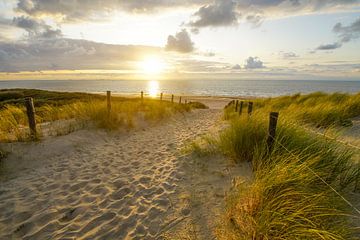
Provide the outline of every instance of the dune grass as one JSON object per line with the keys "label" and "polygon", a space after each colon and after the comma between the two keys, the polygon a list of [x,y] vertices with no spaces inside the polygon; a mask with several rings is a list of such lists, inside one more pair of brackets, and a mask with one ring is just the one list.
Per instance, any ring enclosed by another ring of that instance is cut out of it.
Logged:
{"label": "dune grass", "polygon": [[133,127],[137,118],[143,119],[144,121],[155,122],[169,116],[173,113],[191,111],[189,110],[198,106],[196,105],[171,103],[167,101],[162,101],[151,99],[142,100],[133,98],[112,97],[112,102],[110,114],[108,113],[106,101],[106,97],[101,95],[76,93],[63,93],[34,90],[25,90],[17,89],[13,90],[0,91],[0,123],[0,141],[22,141],[28,139],[27,121],[26,110],[24,106],[23,98],[30,96],[34,97],[34,103],[36,111],[36,118],[39,128],[41,128],[41,123],[52,122],[60,120],[74,120],[81,123],[79,126],[93,126],[111,130],[121,128],[129,128]]}
{"label": "dune grass", "polygon": [[343,93],[338,93],[328,94],[320,92],[305,95],[297,94],[290,96],[285,96],[274,98],[255,100],[255,108],[262,108],[264,109],[283,112],[283,115],[290,114],[293,119],[318,127],[345,126],[351,126],[351,119],[360,115],[360,93],[354,95]]}
{"label": "dune grass", "polygon": [[[360,235],[360,228],[351,226],[350,221],[356,219],[360,219],[360,215],[329,187],[330,186],[347,199],[354,189],[356,182],[360,182],[360,165],[353,160],[354,152],[333,140],[313,135],[300,126],[293,124],[295,120],[299,123],[308,123],[318,127],[341,126],[348,126],[351,118],[360,116],[360,95],[313,93],[315,94],[287,96],[271,99],[255,100],[255,110],[251,117],[247,116],[245,105],[242,117],[233,111],[235,106],[231,105],[224,110],[224,118],[230,121],[230,127],[221,133],[216,144],[218,150],[236,162],[251,161],[253,166],[254,178],[251,183],[239,183],[232,190],[227,198],[227,208],[216,231],[217,239],[357,239]],[[270,153],[266,144],[268,125],[268,115],[270,111],[279,111],[280,115],[274,148]],[[329,186],[322,182],[319,177],[325,181]]]}

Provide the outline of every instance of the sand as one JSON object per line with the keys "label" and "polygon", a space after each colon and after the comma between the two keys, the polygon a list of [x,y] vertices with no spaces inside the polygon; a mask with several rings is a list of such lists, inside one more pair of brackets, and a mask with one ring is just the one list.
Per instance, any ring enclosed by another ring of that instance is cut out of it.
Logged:
{"label": "sand", "polygon": [[[214,101],[211,109],[193,111],[184,115],[177,115],[154,126],[146,126],[127,132],[110,132],[87,130],[77,131],[67,135],[47,138],[39,143],[16,143],[11,146],[13,153],[3,162],[0,186],[0,239],[161,239],[163,235],[180,232],[190,224],[194,225],[195,232],[203,239],[209,239],[216,223],[215,217],[223,207],[224,198],[234,176],[240,175],[249,176],[250,170],[249,166],[233,166],[221,157],[212,157],[205,160],[184,152],[184,147],[210,130],[220,131],[224,123],[221,118],[223,104]],[[212,207],[212,211],[207,210]]]}

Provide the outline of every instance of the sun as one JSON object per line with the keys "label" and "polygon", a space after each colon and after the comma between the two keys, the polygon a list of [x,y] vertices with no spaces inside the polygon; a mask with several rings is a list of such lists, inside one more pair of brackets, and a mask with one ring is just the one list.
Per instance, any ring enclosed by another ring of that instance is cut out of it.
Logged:
{"label": "sun", "polygon": [[139,70],[143,73],[151,75],[155,75],[160,74],[164,72],[166,68],[166,64],[163,60],[158,57],[147,57],[147,58],[140,62],[139,63]]}

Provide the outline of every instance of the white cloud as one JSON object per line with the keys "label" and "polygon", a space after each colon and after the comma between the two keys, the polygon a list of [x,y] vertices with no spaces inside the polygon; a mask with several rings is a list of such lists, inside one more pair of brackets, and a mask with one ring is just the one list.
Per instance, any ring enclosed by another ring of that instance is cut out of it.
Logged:
{"label": "white cloud", "polygon": [[241,68],[242,67],[238,64],[235,64],[234,67],[233,65],[231,69],[236,70],[240,70]]}
{"label": "white cloud", "polygon": [[291,52],[285,52],[281,51],[280,50],[279,55],[282,59],[292,59],[297,58],[300,56],[296,54],[297,53]]}
{"label": "white cloud", "polygon": [[199,8],[195,14],[200,18],[192,22],[196,27],[208,26],[220,26],[236,24],[238,15],[243,15],[250,23],[260,24],[264,18],[283,16],[299,15],[317,12],[336,11],[343,11],[355,6],[360,6],[360,0],[259,0],[163,0],[66,0],[17,0],[17,5],[16,10],[33,16],[56,16],[65,21],[80,21],[92,19],[100,19],[106,16],[112,16],[109,13],[116,11],[124,11],[134,13],[152,13],[165,9],[169,10],[180,7],[187,8]]}
{"label": "white cloud", "polygon": [[265,68],[265,67],[263,63],[258,57],[250,57],[246,59],[244,67],[246,69],[256,69]]}
{"label": "white cloud", "polygon": [[360,16],[358,19],[348,26],[343,26],[342,23],[338,23],[333,27],[333,31],[339,36],[341,42],[345,43],[358,38],[360,37]]}
{"label": "white cloud", "polygon": [[317,50],[333,50],[341,47],[343,45],[340,43],[337,42],[329,44],[324,44],[320,45],[315,49]]}
{"label": "white cloud", "polygon": [[13,24],[17,27],[26,30],[28,33],[29,37],[46,38],[54,38],[61,37],[62,33],[60,29],[54,29],[49,25],[48,25],[43,21],[28,17],[24,16],[19,16],[21,17],[14,17],[13,20]]}
{"label": "white cloud", "polygon": [[182,29],[180,32],[176,33],[176,35],[175,36],[171,35],[168,36],[167,43],[165,47],[166,50],[169,51],[174,51],[182,53],[188,53],[193,51],[194,49],[194,44],[191,40],[189,33],[185,30],[187,29]]}
{"label": "white cloud", "polygon": [[144,55],[150,55],[159,54],[162,49],[157,47],[129,45],[117,45],[105,44],[82,40],[66,39],[35,39],[28,42],[10,43],[0,43],[0,72],[32,71],[51,70],[55,65],[57,69],[66,70],[86,70],[93,69],[116,70],[132,70],[134,67],[133,62],[142,60]]}
{"label": "white cloud", "polygon": [[238,15],[239,15],[236,11],[236,3],[231,0],[216,0],[213,4],[202,6],[194,15],[197,19],[188,23],[188,25],[195,28],[213,26],[211,27],[218,26],[223,26],[236,25],[238,21]]}

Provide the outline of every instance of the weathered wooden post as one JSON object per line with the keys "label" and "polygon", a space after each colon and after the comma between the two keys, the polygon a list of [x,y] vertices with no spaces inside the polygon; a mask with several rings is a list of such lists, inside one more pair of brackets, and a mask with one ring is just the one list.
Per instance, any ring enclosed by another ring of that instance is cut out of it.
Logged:
{"label": "weathered wooden post", "polygon": [[160,97],[160,101],[164,100],[163,99],[163,93],[161,91]]}
{"label": "weathered wooden post", "polygon": [[171,102],[172,103],[174,103],[174,95],[172,93]]}
{"label": "weathered wooden post", "polygon": [[238,108],[239,100],[236,100],[235,107],[235,112],[237,112]]}
{"label": "weathered wooden post", "polygon": [[111,91],[107,91],[107,110],[108,116],[110,116],[111,108]]}
{"label": "weathered wooden post", "polygon": [[35,114],[35,110],[33,102],[33,100],[31,97],[27,97],[26,99],[25,97],[25,104],[27,112],[28,122],[29,122],[30,136],[32,139],[36,139],[37,137],[36,123]]}
{"label": "weathered wooden post", "polygon": [[144,99],[143,95],[143,91],[141,91],[141,101],[143,104],[143,99]]}
{"label": "weathered wooden post", "polygon": [[179,100],[179,104],[183,103],[182,102],[182,97],[180,96]]}
{"label": "weathered wooden post", "polygon": [[269,152],[271,152],[273,148],[273,145],[275,140],[276,134],[276,130],[279,113],[277,112],[272,112],[270,113],[269,122],[269,127],[268,132],[267,145]]}
{"label": "weathered wooden post", "polygon": [[239,111],[239,115],[243,114],[242,113],[243,107],[244,102],[242,100],[240,103]]}
{"label": "weathered wooden post", "polygon": [[187,104],[187,99],[185,99],[185,104]]}
{"label": "weathered wooden post", "polygon": [[248,105],[248,115],[251,116],[253,109],[253,102],[249,102]]}

